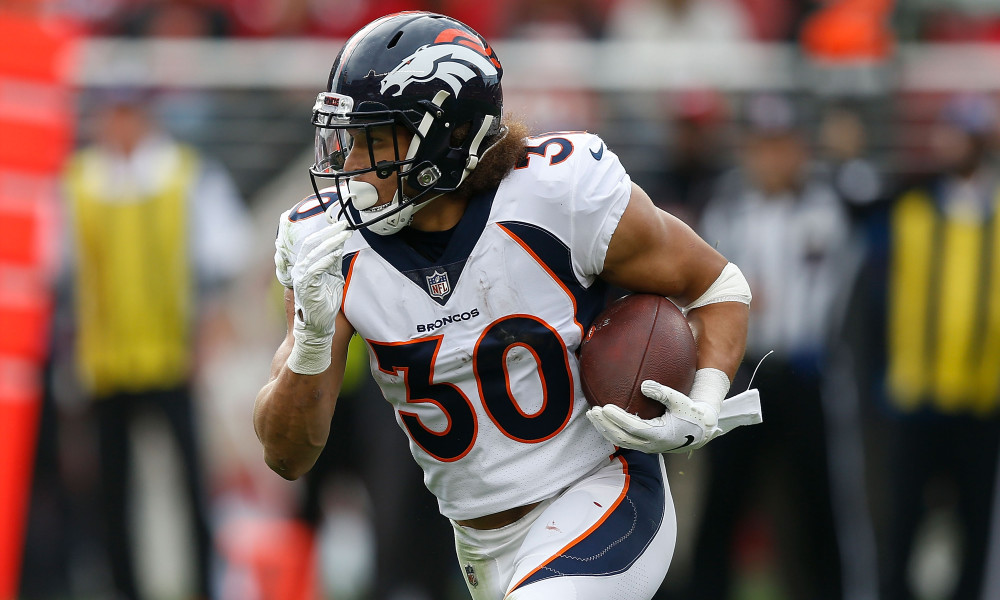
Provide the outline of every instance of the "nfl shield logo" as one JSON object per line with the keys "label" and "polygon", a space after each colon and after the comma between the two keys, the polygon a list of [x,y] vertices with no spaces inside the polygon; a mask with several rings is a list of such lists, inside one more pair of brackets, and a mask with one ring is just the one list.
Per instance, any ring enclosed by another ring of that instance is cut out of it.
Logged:
{"label": "nfl shield logo", "polygon": [[434,271],[433,274],[426,277],[428,288],[432,297],[443,298],[447,296],[451,290],[447,273],[445,272]]}
{"label": "nfl shield logo", "polygon": [[469,584],[473,587],[478,587],[478,579],[475,573],[474,569],[471,564],[466,564],[464,568],[466,573]]}

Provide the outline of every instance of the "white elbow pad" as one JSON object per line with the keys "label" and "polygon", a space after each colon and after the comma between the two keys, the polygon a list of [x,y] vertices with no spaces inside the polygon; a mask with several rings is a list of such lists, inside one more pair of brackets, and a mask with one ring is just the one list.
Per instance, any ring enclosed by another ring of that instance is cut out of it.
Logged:
{"label": "white elbow pad", "polygon": [[710,304],[722,302],[738,302],[749,305],[752,297],[749,285],[739,268],[734,264],[730,262],[724,268],[713,284],[697,299],[683,309],[684,314],[697,308]]}

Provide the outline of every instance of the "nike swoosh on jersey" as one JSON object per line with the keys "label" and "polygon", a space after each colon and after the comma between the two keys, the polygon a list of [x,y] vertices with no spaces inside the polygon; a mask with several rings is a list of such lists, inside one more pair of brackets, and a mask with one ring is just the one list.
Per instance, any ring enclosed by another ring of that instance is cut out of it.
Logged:
{"label": "nike swoosh on jersey", "polygon": [[590,150],[591,154],[595,160],[599,161],[602,159],[605,147],[603,143],[602,144],[598,151]]}

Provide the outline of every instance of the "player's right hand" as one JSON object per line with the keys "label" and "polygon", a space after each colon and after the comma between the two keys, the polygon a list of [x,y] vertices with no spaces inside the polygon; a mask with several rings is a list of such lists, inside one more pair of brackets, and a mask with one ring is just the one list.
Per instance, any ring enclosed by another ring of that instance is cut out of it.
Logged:
{"label": "player's right hand", "polygon": [[[340,310],[345,282],[341,268],[345,243],[353,233],[342,219],[315,232],[305,239],[291,272],[295,302],[295,310],[293,334],[294,344],[286,364],[293,372],[309,375],[322,374],[331,364],[331,350],[336,318]],[[334,211],[340,207],[330,207]]]}

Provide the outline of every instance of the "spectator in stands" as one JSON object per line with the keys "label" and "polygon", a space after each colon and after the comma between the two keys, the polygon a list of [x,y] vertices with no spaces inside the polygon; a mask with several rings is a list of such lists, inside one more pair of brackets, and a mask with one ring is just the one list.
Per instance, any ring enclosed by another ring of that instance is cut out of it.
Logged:
{"label": "spectator in stands", "polygon": [[832,308],[845,279],[839,267],[849,241],[848,215],[827,180],[810,171],[804,134],[793,104],[782,96],[762,95],[746,102],[746,134],[742,166],[723,176],[716,194],[703,213],[701,232],[706,240],[743,264],[755,292],[746,357],[732,389],[747,389],[750,378],[761,391],[767,421],[750,434],[709,448],[710,467],[695,544],[690,597],[708,600],[728,599],[739,575],[734,544],[751,514],[769,521],[768,533],[775,540],[778,584],[788,598],[840,600],[842,593],[840,557],[832,504],[822,387]]}
{"label": "spectator in stands", "polygon": [[845,103],[837,103],[826,108],[822,115],[819,126],[819,148],[821,158],[830,172],[831,182],[838,195],[844,202],[855,221],[860,222],[875,209],[886,193],[885,177],[878,165],[868,155],[868,136],[866,125],[858,108]]}
{"label": "spectator in stands", "polygon": [[436,5],[432,10],[451,16],[471,27],[487,39],[501,39],[507,36],[512,20],[517,16],[512,8],[521,0],[494,0],[490,2],[470,2],[466,0],[435,0],[427,4]]}
{"label": "spectator in stands", "polygon": [[677,216],[693,227],[697,226],[702,211],[712,195],[714,188],[722,169],[723,153],[722,125],[727,111],[723,95],[711,89],[683,90],[671,98],[669,112],[671,132],[667,163],[659,186],[652,186],[657,192],[661,208]]}
{"label": "spectator in stands", "polygon": [[219,6],[206,0],[173,0],[169,1],[135,3],[129,6],[112,21],[111,34],[122,34],[132,37],[196,38],[221,38],[230,34],[231,25],[227,13]]}
{"label": "spectator in stands", "polygon": [[591,64],[578,60],[580,52],[572,45],[563,42],[584,41],[600,36],[603,23],[597,0],[508,0],[510,16],[505,35],[512,39],[539,44],[532,58],[531,77],[536,81],[545,82],[545,86],[505,89],[505,106],[518,106],[521,117],[540,131],[563,131],[590,130],[600,125],[600,106],[598,94],[587,85],[592,79]]}
{"label": "spectator in stands", "polygon": [[505,34],[509,37],[539,40],[596,39],[603,35],[604,19],[598,0],[510,0],[510,16]]}
{"label": "spectator in stands", "polygon": [[221,166],[157,128],[149,94],[131,89],[108,92],[98,112],[96,141],[73,155],[64,181],[68,203],[72,285],[76,317],[75,361],[83,388],[91,399],[98,435],[103,517],[112,576],[119,597],[132,599],[144,597],[135,572],[134,531],[131,527],[133,450],[129,436],[137,418],[150,414],[166,421],[179,449],[192,536],[197,598],[210,598],[209,574],[212,540],[205,504],[192,381],[197,366],[195,324],[201,316],[211,323],[226,318],[211,298],[244,264],[249,242],[249,222],[236,189]]}
{"label": "spectator in stands", "polygon": [[982,44],[1000,44],[1000,7],[997,3],[979,0],[924,0],[916,3],[896,3],[894,20],[901,35],[907,42],[914,42]]}
{"label": "spectator in stands", "polygon": [[924,181],[909,187],[893,201],[873,239],[870,267],[858,287],[862,304],[852,317],[865,319],[869,337],[857,350],[863,362],[879,365],[869,385],[879,391],[877,435],[871,437],[872,456],[884,459],[875,465],[878,506],[882,600],[910,599],[920,595],[911,576],[912,564],[920,544],[918,531],[931,514],[953,514],[959,548],[951,557],[959,566],[956,585],[942,597],[958,600],[981,598],[991,528],[1000,436],[1000,224],[1000,173],[993,156],[996,121],[996,99],[980,94],[959,94],[948,101],[930,137],[935,172]]}
{"label": "spectator in stands", "polygon": [[752,38],[751,23],[741,3],[737,0],[620,0],[612,9],[608,17],[607,32],[609,38],[624,40],[653,40],[658,41],[712,43],[745,41]]}
{"label": "spectator in stands", "polygon": [[[424,10],[432,0],[343,0],[336,2],[318,2],[307,0],[295,0],[287,4],[291,7],[299,6],[297,11],[290,11],[300,22],[297,32],[335,40],[344,40],[365,24],[381,16],[407,10]],[[286,26],[285,35],[294,34],[297,30]],[[291,24],[296,21],[286,16],[286,20]]]}

